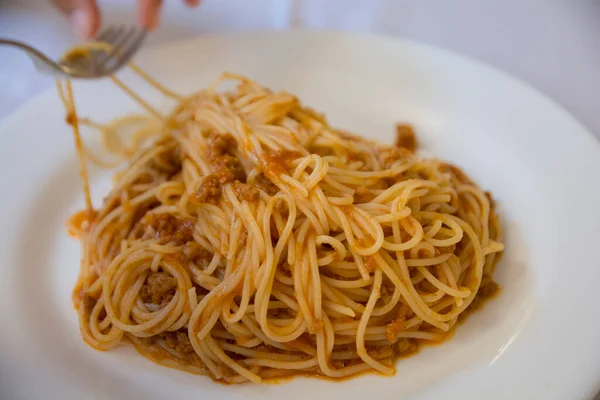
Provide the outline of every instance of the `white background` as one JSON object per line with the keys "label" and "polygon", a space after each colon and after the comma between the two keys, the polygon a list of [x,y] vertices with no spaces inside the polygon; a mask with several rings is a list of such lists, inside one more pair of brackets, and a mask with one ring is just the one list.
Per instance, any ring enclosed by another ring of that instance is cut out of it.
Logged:
{"label": "white background", "polygon": [[[205,33],[295,27],[326,28],[374,32],[414,39],[448,48],[481,59],[521,78],[552,97],[600,137],[600,0],[206,0],[198,9],[189,11],[176,0],[166,0],[162,28],[150,37],[148,45]],[[54,56],[60,55],[75,40],[66,21],[43,0],[0,0],[0,36],[23,40]],[[32,97],[53,85],[52,78],[37,75],[27,58],[13,50],[0,49],[0,120]],[[131,21],[133,0],[105,0],[99,2],[103,10],[105,23]]]}

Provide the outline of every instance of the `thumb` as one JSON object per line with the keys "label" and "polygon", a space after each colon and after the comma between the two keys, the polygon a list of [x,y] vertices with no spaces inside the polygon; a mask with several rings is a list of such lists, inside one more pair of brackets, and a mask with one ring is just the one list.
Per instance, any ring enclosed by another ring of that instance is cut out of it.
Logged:
{"label": "thumb", "polygon": [[100,13],[96,3],[94,0],[52,0],[52,3],[60,10],[67,15],[74,30],[81,38],[86,39],[92,38],[96,33],[100,26]]}

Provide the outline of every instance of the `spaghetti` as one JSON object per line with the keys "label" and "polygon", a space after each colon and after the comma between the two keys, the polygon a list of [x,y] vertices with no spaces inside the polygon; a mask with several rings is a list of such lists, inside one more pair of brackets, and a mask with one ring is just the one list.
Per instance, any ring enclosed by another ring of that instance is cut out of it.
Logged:
{"label": "spaghetti", "polygon": [[[77,116],[70,83],[58,85],[75,135],[86,196],[87,211],[73,215],[68,228],[80,238],[82,249],[81,272],[74,294],[82,337],[93,349],[108,350],[128,339],[141,354],[159,363],[229,383],[254,382],[299,374],[343,379],[369,370],[392,376],[396,358],[412,353],[420,343],[440,341],[447,336],[471,304],[495,287],[491,276],[503,247],[500,227],[492,199],[455,166],[435,160],[428,160],[407,149],[369,141],[331,127],[323,116],[304,106],[292,94],[273,92],[242,76],[226,74],[210,88],[184,98],[164,88],[134,65],[132,70],[178,104],[170,114],[163,116],[117,78],[111,78],[146,109],[147,114],[124,117],[105,126]],[[117,174],[113,188],[98,208],[92,208],[84,157],[101,164],[110,164],[82,146],[78,125],[100,130],[108,153],[128,161],[128,166]],[[232,80],[238,83],[234,89],[221,90],[221,83]]]}

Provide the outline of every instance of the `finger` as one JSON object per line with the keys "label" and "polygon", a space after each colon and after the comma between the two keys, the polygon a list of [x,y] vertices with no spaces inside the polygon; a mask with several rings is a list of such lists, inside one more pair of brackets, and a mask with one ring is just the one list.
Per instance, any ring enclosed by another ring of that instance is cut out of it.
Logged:
{"label": "finger", "polygon": [[144,27],[149,30],[153,30],[157,27],[159,23],[159,19],[160,11],[162,4],[162,0],[138,0],[138,19],[140,24]]}
{"label": "finger", "polygon": [[199,5],[200,4],[200,0],[184,0],[185,4],[191,7],[195,7]]}
{"label": "finger", "polygon": [[94,36],[100,27],[100,13],[96,3],[94,0],[52,0],[56,7],[67,15],[75,32],[81,37],[85,39],[88,39]]}

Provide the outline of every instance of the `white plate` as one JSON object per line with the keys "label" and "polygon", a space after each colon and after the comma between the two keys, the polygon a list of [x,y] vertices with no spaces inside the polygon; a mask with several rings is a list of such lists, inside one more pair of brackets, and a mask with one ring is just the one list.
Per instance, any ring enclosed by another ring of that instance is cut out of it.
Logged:
{"label": "white plate", "polygon": [[[309,105],[326,112],[335,125],[390,143],[395,121],[413,122],[426,151],[461,165],[481,186],[491,190],[499,200],[507,235],[506,254],[497,269],[497,277],[503,288],[500,296],[461,325],[453,339],[399,362],[395,378],[369,375],[339,383],[301,377],[280,385],[220,386],[209,379],[157,366],[126,346],[104,353],[92,350],[81,341],[70,295],[79,267],[79,244],[67,237],[64,220],[83,204],[70,131],[64,123],[64,111],[54,92],[44,94],[3,122],[0,128],[0,268],[0,397],[8,399],[58,398],[62,399],[264,398],[281,399],[332,398],[338,394],[343,400],[372,398],[433,399],[590,399],[600,382],[600,290],[600,260],[597,256],[600,237],[600,187],[600,146],[580,124],[550,100],[520,82],[478,62],[429,46],[384,38],[335,33],[286,32],[198,38],[145,51],[137,60],[168,86],[186,93],[204,87],[224,70],[242,73],[274,88],[291,90]],[[77,85],[75,89],[81,113],[101,119],[137,109],[107,81]],[[109,186],[106,173],[94,175],[96,202]],[[142,86],[142,93],[155,100],[160,98]]]}

